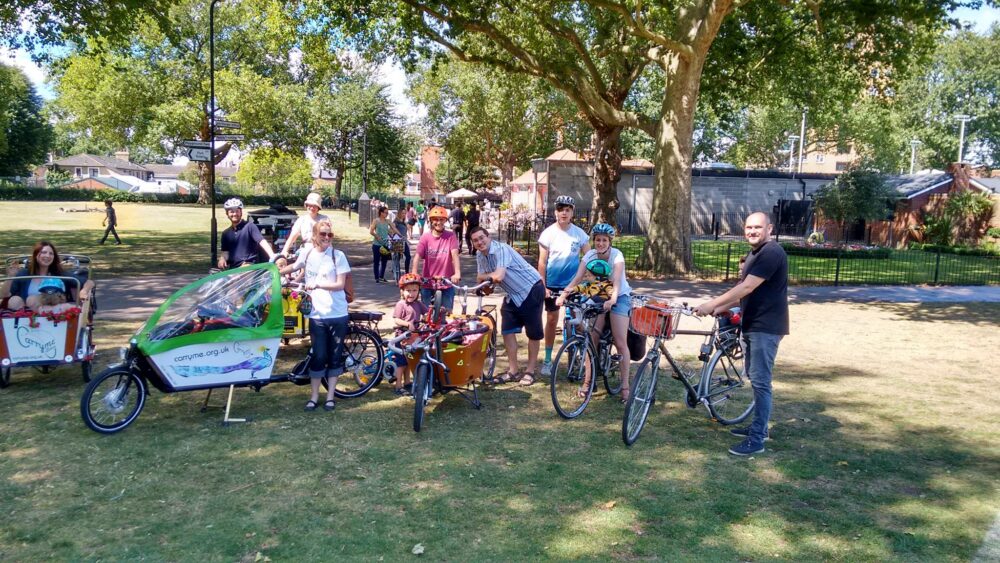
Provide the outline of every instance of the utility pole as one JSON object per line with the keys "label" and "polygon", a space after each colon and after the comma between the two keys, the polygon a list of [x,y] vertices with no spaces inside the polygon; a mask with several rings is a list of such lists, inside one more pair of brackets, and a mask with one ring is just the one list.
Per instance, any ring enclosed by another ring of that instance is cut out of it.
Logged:
{"label": "utility pole", "polygon": [[215,131],[216,109],[215,82],[214,77],[215,73],[214,56],[214,21],[216,4],[222,0],[212,0],[210,4],[210,16],[209,20],[210,28],[209,36],[210,58],[210,100],[209,123],[209,138],[211,157],[209,164],[209,186],[212,209],[211,216],[211,268],[215,268],[217,264],[218,246],[218,231],[216,213],[215,170]]}
{"label": "utility pole", "polygon": [[910,142],[911,150],[911,156],[909,174],[913,175],[915,166],[915,157],[916,149],[922,142],[916,139],[912,139]]}
{"label": "utility pole", "polygon": [[795,170],[793,162],[795,155],[795,143],[800,137],[797,135],[790,135],[789,138],[789,173],[794,174]]}
{"label": "utility pole", "polygon": [[800,130],[798,162],[798,171],[801,175],[802,172],[803,150],[805,139],[805,134],[806,116],[808,109],[804,108],[802,113],[801,128]]}
{"label": "utility pole", "polygon": [[974,118],[966,114],[959,114],[954,117],[961,122],[960,129],[960,136],[958,156],[958,161],[960,164],[963,160],[963,148],[964,142],[965,126],[966,122],[970,121]]}

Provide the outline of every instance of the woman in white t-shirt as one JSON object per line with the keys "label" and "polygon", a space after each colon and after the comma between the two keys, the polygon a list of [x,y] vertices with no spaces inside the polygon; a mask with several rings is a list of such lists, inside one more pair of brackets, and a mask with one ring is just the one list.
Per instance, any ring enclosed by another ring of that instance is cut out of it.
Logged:
{"label": "woman in white t-shirt", "polygon": [[285,274],[304,269],[305,273],[305,290],[311,297],[312,309],[308,316],[312,345],[312,358],[308,368],[311,385],[311,398],[305,406],[305,411],[314,411],[318,405],[320,384],[323,377],[327,379],[327,394],[324,410],[331,411],[335,408],[334,393],[338,378],[344,372],[344,340],[348,326],[348,304],[344,290],[347,276],[351,268],[343,252],[332,248],[332,226],[329,219],[321,219],[314,226],[311,247],[305,249],[293,265],[282,268],[281,273]]}
{"label": "woman in white t-shirt", "polygon": [[308,195],[304,203],[307,214],[296,219],[286,240],[281,253],[288,256],[297,239],[301,238],[303,247],[310,244],[315,224],[320,220],[329,218],[325,215],[319,213],[322,208],[322,203],[321,196],[317,193],[313,192]]}
{"label": "woman in white t-shirt", "polygon": [[[630,355],[627,342],[631,304],[631,288],[625,276],[625,260],[621,251],[610,246],[616,230],[607,223],[598,223],[592,228],[591,235],[595,246],[585,254],[573,279],[560,294],[556,302],[557,306],[561,307],[571,292],[582,280],[590,263],[595,260],[603,260],[612,266],[610,279],[613,286],[610,297],[603,303],[604,311],[610,311],[611,329],[616,349],[621,356],[619,365],[622,384],[621,396],[623,401],[627,401],[630,393],[629,371],[630,367]],[[595,326],[595,334],[599,335],[603,330],[605,315],[601,315]]]}

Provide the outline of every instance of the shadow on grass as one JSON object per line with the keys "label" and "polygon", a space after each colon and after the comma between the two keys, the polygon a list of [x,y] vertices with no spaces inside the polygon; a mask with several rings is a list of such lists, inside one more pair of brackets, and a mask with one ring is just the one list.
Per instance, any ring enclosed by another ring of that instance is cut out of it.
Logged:
{"label": "shadow on grass", "polygon": [[[41,553],[64,559],[92,559],[137,554],[161,559],[238,557],[259,552],[273,559],[376,558],[403,559],[418,542],[429,559],[515,560],[519,559],[818,560],[968,560],[993,517],[997,450],[967,440],[958,421],[954,427],[926,422],[919,412],[883,403],[890,393],[840,395],[826,391],[831,383],[891,385],[878,374],[860,369],[825,370],[785,363],[781,379],[795,384],[777,396],[773,437],[765,453],[750,459],[733,458],[725,449],[736,440],[699,410],[682,407],[682,386],[666,378],[640,442],[628,449],[620,442],[621,404],[600,392],[580,419],[564,421],[553,412],[546,385],[506,386],[481,391],[484,409],[476,411],[455,395],[432,399],[423,432],[412,433],[413,401],[392,397],[385,383],[361,399],[340,401],[335,413],[302,413],[308,388],[271,384],[260,393],[238,390],[236,415],[254,417],[254,423],[221,428],[219,410],[197,413],[203,393],[153,394],[138,421],[122,434],[104,438],[84,429],[77,408],[82,385],[64,380],[77,372],[32,376],[0,394],[0,475],[0,503],[17,515],[0,534],[0,551],[14,559],[37,559]],[[114,532],[114,540],[92,538],[97,528]],[[872,428],[889,428],[875,438]]]}
{"label": "shadow on grass", "polygon": [[899,321],[914,321],[936,323],[946,322],[951,323],[968,323],[976,325],[1000,327],[1000,303],[918,303],[914,304],[900,303],[887,303],[881,302],[866,304],[866,307],[887,311],[897,316]]}

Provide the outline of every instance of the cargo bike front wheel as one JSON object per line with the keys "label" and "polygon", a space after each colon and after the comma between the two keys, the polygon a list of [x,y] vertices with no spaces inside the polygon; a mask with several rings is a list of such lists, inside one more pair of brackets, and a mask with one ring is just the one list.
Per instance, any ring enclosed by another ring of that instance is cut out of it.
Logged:
{"label": "cargo bike front wheel", "polygon": [[115,366],[104,371],[88,384],[81,399],[81,414],[87,426],[96,432],[110,434],[123,430],[137,418],[144,407],[147,391],[143,378],[124,366]]}

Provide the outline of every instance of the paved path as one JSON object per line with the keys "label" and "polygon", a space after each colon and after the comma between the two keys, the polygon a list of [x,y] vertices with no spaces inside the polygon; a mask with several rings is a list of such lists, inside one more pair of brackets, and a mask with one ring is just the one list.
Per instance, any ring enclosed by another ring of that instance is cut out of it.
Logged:
{"label": "paved path", "polygon": [[[1000,302],[1000,286],[984,286],[790,286],[789,291],[791,302]],[[147,317],[175,291],[201,277],[195,274],[171,276],[138,276],[120,279],[99,279],[99,318],[113,320],[143,319]],[[398,300],[398,290],[394,284],[375,284],[373,280],[371,246],[364,242],[346,242],[337,245],[348,257],[354,271],[354,281],[357,298],[351,309],[374,309],[386,311]],[[649,293],[673,300],[695,304],[725,291],[730,285],[725,283],[701,281],[665,280],[633,280],[629,282],[638,292]],[[463,282],[471,284],[475,278],[475,262],[472,256],[462,255]]]}

